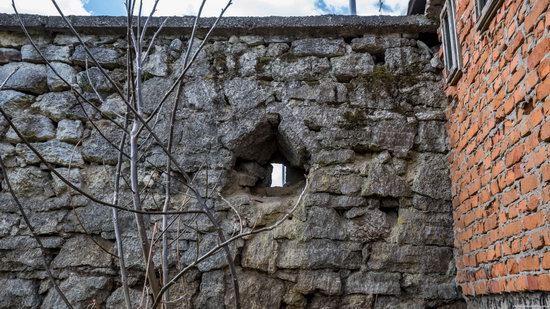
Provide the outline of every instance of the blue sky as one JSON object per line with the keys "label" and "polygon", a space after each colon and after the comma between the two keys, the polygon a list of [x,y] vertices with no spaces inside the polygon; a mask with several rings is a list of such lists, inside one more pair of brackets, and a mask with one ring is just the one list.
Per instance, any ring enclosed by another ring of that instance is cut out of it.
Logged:
{"label": "blue sky", "polygon": [[[326,14],[348,14],[348,0],[233,0],[233,4],[227,12],[226,16],[267,16],[271,15],[288,16],[319,15]],[[57,0],[58,4],[62,7],[67,15],[124,15],[124,0]],[[379,11],[379,0],[357,0],[357,11],[359,15],[404,15],[409,0],[386,0],[382,11]],[[196,13],[200,4],[200,0],[161,0],[155,15],[159,16],[192,15]],[[50,0],[15,0],[20,12],[47,15],[58,15]],[[208,0],[204,10],[204,16],[216,16],[228,0]],[[0,0],[0,12],[12,13],[11,0]],[[145,10],[149,10],[155,0],[143,0]]]}

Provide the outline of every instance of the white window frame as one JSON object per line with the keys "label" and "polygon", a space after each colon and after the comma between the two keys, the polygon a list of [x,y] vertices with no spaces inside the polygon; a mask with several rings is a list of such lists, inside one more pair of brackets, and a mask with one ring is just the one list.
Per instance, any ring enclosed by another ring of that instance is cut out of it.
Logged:
{"label": "white window frame", "polygon": [[455,85],[460,77],[462,76],[462,56],[460,50],[460,46],[456,29],[456,13],[454,0],[447,0],[442,10],[440,17],[440,24],[441,26],[445,68],[447,72],[447,82],[451,85]]}
{"label": "white window frame", "polygon": [[480,0],[476,0],[475,2],[477,21],[477,29],[480,31],[485,31],[488,27],[491,21],[496,14],[498,10],[501,6],[504,0],[487,0],[484,5]]}

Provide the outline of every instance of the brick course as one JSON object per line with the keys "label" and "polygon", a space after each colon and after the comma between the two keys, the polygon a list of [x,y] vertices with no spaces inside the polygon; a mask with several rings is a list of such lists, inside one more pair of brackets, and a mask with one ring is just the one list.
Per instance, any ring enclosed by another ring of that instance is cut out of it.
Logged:
{"label": "brick course", "polygon": [[457,28],[463,62],[463,75],[455,86],[447,86],[446,93],[452,103],[448,111],[448,131],[451,150],[450,159],[455,227],[455,245],[457,249],[457,280],[466,296],[483,295],[507,292],[550,291],[550,182],[550,32],[549,0],[505,0],[485,32],[476,30],[475,1],[456,0]]}

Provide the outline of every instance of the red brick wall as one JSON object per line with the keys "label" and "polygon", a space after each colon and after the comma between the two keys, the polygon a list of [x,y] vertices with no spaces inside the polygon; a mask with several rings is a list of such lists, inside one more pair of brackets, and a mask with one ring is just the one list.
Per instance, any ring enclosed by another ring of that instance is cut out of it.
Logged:
{"label": "red brick wall", "polygon": [[449,120],[448,131],[452,150],[450,156],[455,226],[455,244],[457,248],[457,278],[466,296],[525,291],[550,291],[550,75],[550,17],[549,0],[505,0],[485,33],[481,33],[476,29],[475,0],[457,0],[457,27],[464,67],[464,73],[456,86],[447,87],[446,92],[452,102],[448,115]]}

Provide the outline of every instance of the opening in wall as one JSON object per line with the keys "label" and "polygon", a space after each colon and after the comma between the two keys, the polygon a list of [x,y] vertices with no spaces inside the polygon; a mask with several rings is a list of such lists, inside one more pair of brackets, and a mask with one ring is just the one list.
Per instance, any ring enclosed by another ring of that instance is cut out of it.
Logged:
{"label": "opening in wall", "polygon": [[447,77],[447,82],[451,85],[455,85],[462,74],[462,63],[460,49],[456,27],[456,13],[454,0],[447,0],[441,13],[440,20],[441,24],[444,58]]}
{"label": "opening in wall", "polygon": [[286,184],[287,180],[286,174],[287,172],[287,166],[281,163],[271,163],[272,167],[271,178],[271,182],[270,187],[282,187]]}
{"label": "opening in wall", "polygon": [[504,0],[476,0],[476,9],[477,23],[477,27],[479,31],[483,31],[487,29],[492,19],[496,14],[496,13],[502,4]]}

